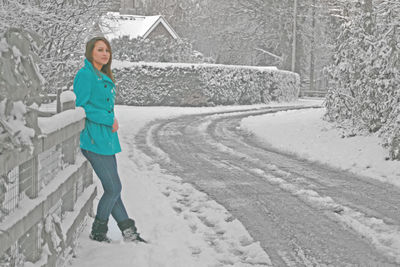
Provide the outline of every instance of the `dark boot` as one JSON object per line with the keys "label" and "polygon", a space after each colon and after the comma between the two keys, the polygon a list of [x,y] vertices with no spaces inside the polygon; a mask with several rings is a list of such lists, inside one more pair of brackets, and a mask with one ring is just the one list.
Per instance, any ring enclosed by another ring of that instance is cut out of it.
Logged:
{"label": "dark boot", "polygon": [[122,233],[124,240],[124,241],[131,242],[141,242],[148,243],[144,239],[140,237],[140,235],[137,231],[134,220],[130,219],[128,219],[124,221],[118,223],[118,227],[119,227]]}
{"label": "dark boot", "polygon": [[111,241],[112,240],[108,238],[106,234],[108,230],[108,225],[107,227],[108,221],[109,220],[105,221],[101,220],[96,217],[92,225],[92,230],[90,236],[89,234],[90,239],[101,242],[105,242],[110,243]]}

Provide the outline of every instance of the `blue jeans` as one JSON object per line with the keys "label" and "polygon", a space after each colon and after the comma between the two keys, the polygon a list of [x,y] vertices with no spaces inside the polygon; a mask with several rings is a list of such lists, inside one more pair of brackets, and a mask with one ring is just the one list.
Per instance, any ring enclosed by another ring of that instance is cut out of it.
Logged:
{"label": "blue jeans", "polygon": [[103,186],[104,192],[98,204],[96,217],[101,220],[107,221],[111,213],[116,222],[121,222],[126,220],[129,218],[126,211],[125,207],[121,199],[121,191],[122,187],[120,179],[117,170],[117,164],[115,155],[103,155],[92,152],[87,150],[81,149],[82,153],[88,160],[91,164],[95,172],[99,178]]}

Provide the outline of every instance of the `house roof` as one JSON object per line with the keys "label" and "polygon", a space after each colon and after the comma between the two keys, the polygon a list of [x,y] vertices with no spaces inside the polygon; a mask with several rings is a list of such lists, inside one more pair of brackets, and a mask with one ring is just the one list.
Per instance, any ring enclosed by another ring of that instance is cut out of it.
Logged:
{"label": "house roof", "polygon": [[113,39],[124,36],[128,36],[131,38],[135,38],[140,37],[145,38],[161,23],[165,28],[171,35],[175,39],[179,39],[179,36],[177,34],[168,23],[162,15],[152,16],[124,15],[123,15],[117,12],[108,12],[104,18],[103,16],[101,29],[107,39]]}

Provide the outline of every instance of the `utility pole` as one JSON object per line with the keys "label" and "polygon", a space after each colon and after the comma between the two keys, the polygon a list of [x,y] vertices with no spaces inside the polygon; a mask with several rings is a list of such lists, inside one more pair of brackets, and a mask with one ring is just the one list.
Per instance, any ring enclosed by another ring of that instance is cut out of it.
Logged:
{"label": "utility pole", "polygon": [[292,38],[293,36],[292,49],[292,60],[291,71],[294,72],[295,72],[296,60],[296,52],[297,26],[297,0],[294,0],[293,17],[294,21],[293,22],[293,31]]}
{"label": "utility pole", "polygon": [[315,87],[315,74],[314,76],[315,68],[315,46],[316,48],[315,41],[315,34],[316,28],[315,30],[316,24],[316,0],[313,0],[312,13],[312,23],[311,30],[312,28],[311,41],[310,61],[310,77],[309,75],[310,81],[310,88],[309,86],[310,91],[314,91]]}

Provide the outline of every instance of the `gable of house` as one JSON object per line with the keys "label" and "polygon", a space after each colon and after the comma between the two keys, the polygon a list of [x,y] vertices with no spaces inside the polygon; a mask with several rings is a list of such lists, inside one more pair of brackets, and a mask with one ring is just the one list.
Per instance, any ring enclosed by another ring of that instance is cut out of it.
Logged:
{"label": "gable of house", "polygon": [[112,39],[127,36],[131,39],[140,37],[145,39],[152,38],[156,36],[162,35],[168,38],[175,39],[179,39],[179,37],[176,33],[164,18],[160,15],[156,16],[148,16],[126,15],[122,15],[116,12],[109,12],[103,19],[102,31],[107,39]]}
{"label": "gable of house", "polygon": [[168,31],[163,25],[164,24],[158,23],[153,30],[148,33],[146,38],[151,39],[152,39],[158,36],[165,36],[163,37],[171,38],[171,34]]}

